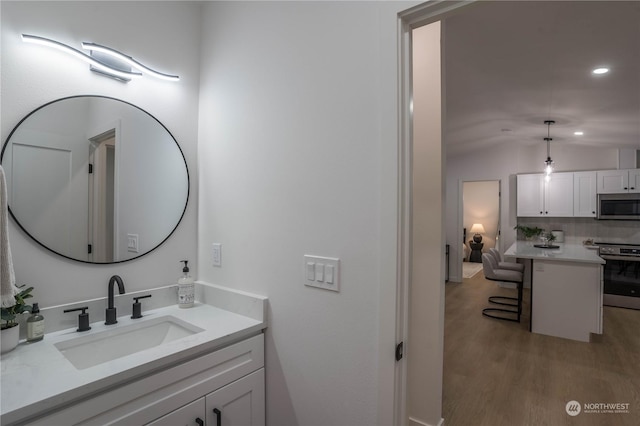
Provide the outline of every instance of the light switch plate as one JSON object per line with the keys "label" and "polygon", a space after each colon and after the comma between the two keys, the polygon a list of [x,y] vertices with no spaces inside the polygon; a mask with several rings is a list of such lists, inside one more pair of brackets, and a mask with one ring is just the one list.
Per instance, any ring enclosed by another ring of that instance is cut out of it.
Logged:
{"label": "light switch plate", "polygon": [[325,257],[308,255],[304,255],[304,283],[306,286],[313,287],[339,292],[340,288],[339,272],[340,260],[336,258]]}
{"label": "light switch plate", "polygon": [[139,235],[137,234],[127,234],[127,251],[129,252],[138,253],[139,251]]}

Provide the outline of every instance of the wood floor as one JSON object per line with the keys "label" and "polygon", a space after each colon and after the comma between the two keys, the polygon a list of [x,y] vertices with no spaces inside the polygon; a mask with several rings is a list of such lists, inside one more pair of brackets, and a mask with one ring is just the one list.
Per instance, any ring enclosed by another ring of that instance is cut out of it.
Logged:
{"label": "wood floor", "polygon": [[[516,291],[498,287],[495,282],[485,280],[481,272],[461,283],[446,283],[445,306],[443,412],[446,426],[474,426],[485,425],[500,426],[537,425],[640,426],[640,311],[620,308],[604,307],[604,334],[593,338],[590,344],[528,332],[529,294],[525,288],[524,316],[519,323],[491,319],[481,315],[481,309],[488,306],[487,297],[491,295],[513,295]],[[628,404],[628,413],[582,413],[570,417],[565,410],[567,402],[573,400],[584,403],[617,403]]]}

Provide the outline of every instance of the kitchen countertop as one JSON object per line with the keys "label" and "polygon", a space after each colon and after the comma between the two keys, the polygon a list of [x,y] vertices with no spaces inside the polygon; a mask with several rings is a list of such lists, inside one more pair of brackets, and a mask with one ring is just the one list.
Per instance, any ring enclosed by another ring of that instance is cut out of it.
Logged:
{"label": "kitchen countertop", "polygon": [[[46,334],[42,341],[33,343],[21,342],[15,350],[1,356],[1,424],[9,423],[25,417],[45,412],[54,407],[65,404],[119,384],[212,351],[260,332],[266,327],[266,321],[238,314],[203,303],[196,303],[193,308],[181,309],[175,305],[143,312],[143,319],[131,319],[130,315],[118,317],[118,325],[105,326],[103,321],[92,323],[90,331],[79,333],[73,328]],[[67,340],[94,334],[166,315],[173,316],[203,329],[203,331],[148,349],[81,370],[76,369],[54,345]]]}
{"label": "kitchen countertop", "polygon": [[519,240],[515,242],[506,250],[505,255],[520,258],[538,260],[544,260],[586,263],[605,264],[605,260],[599,256],[597,248],[588,248],[581,244],[556,243],[552,243],[560,247],[556,249],[534,247],[537,242]]}

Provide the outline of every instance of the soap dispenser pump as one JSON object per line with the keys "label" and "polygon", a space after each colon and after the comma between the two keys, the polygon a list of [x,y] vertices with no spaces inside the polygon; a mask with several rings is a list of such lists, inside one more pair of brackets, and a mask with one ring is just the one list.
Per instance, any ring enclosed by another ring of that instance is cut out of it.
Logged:
{"label": "soap dispenser pump", "polygon": [[188,260],[183,260],[180,262],[184,262],[183,274],[178,281],[178,304],[180,308],[189,308],[193,306],[195,298],[194,282],[190,275],[189,276]]}

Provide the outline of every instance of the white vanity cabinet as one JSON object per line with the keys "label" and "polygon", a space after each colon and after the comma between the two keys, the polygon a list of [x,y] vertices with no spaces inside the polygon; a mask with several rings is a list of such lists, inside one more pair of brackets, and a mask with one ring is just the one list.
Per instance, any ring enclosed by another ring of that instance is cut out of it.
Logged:
{"label": "white vanity cabinet", "polygon": [[597,172],[597,194],[618,193],[640,193],[640,169],[630,169],[626,170],[606,170]]}
{"label": "white vanity cabinet", "polygon": [[264,358],[264,339],[262,333],[214,351],[197,355],[174,365],[126,382],[122,385],[99,391],[69,406],[58,409],[47,415],[18,424],[41,425],[169,425],[173,426],[188,425],[199,426],[199,420],[204,425],[218,425],[213,408],[220,410],[224,426],[243,425],[264,425],[265,419]]}
{"label": "white vanity cabinet", "polygon": [[263,426],[265,422],[265,409],[264,404],[265,396],[264,369],[260,369],[226,386],[184,406],[151,422],[146,426],[175,426],[179,425],[192,426],[215,426],[219,424],[226,426]]}
{"label": "white vanity cabinet", "polygon": [[185,406],[175,410],[150,423],[146,426],[176,426],[180,425],[191,426],[204,426],[205,422],[204,417],[206,408],[204,398],[199,398],[199,399],[190,403]]}
{"label": "white vanity cabinet", "polygon": [[228,385],[206,396],[205,400],[206,410],[206,425],[211,426],[215,426],[219,424],[226,426],[263,426],[265,423],[265,388],[264,369],[261,369]]}
{"label": "white vanity cabinet", "polygon": [[543,216],[552,217],[569,217],[573,216],[574,199],[574,180],[573,173],[553,173],[549,182],[545,182],[545,174],[526,174],[517,176],[517,216],[522,217],[539,217]]}

